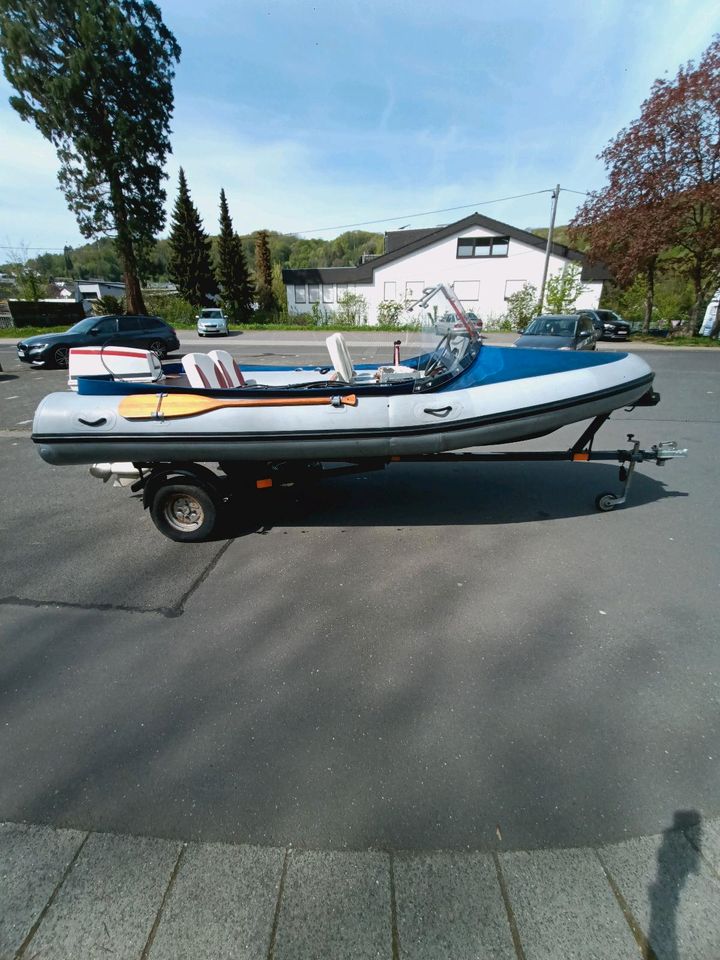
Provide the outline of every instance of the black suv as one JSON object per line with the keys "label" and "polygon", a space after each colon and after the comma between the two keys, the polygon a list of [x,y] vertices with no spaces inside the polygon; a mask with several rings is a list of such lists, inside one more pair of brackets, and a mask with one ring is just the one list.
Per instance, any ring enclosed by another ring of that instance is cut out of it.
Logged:
{"label": "black suv", "polygon": [[588,309],[577,310],[579,316],[586,316],[590,318],[600,340],[626,340],[630,339],[631,325],[613,311],[605,309],[592,310]]}
{"label": "black suv", "polygon": [[161,358],[170,352],[179,349],[179,341],[174,330],[158,317],[113,315],[84,318],[63,333],[49,332],[20,341],[17,345],[18,356],[21,361],[44,367],[67,367],[70,348],[77,347],[112,344],[151,350]]}

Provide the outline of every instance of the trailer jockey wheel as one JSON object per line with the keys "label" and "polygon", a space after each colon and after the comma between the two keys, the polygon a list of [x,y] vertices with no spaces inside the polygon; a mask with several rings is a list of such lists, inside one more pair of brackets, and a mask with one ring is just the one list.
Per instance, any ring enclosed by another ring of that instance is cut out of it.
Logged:
{"label": "trailer jockey wheel", "polygon": [[218,506],[212,497],[204,487],[188,482],[170,482],[159,487],[154,496],[150,509],[151,516],[158,530],[171,540],[179,542],[199,542],[210,536],[216,524],[218,513]]}
{"label": "trailer jockey wheel", "polygon": [[615,509],[617,502],[616,496],[610,492],[606,492],[597,496],[595,503],[597,509],[603,512],[609,512]]}

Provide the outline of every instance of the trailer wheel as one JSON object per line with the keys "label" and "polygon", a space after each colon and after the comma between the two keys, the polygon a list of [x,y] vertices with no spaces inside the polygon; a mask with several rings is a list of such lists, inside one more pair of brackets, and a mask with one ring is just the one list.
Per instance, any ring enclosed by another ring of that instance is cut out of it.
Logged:
{"label": "trailer wheel", "polygon": [[159,487],[154,496],[150,509],[151,516],[158,530],[169,539],[179,542],[199,542],[209,537],[216,524],[218,512],[217,504],[203,487],[190,483],[168,483]]}
{"label": "trailer wheel", "polygon": [[597,496],[595,503],[597,509],[602,512],[609,512],[615,509],[616,505],[615,501],[616,499],[615,495],[610,492],[606,492]]}

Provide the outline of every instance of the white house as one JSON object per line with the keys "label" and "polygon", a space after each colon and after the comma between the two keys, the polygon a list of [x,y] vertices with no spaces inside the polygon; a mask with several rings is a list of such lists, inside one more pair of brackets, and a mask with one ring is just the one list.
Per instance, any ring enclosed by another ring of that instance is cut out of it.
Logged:
{"label": "white house", "polygon": [[112,296],[119,299],[125,295],[125,287],[124,283],[95,279],[80,281],[76,284],[78,292],[77,297],[78,300],[93,300],[100,299],[106,296]]}
{"label": "white house", "polygon": [[[339,299],[347,292],[362,295],[367,305],[367,323],[377,323],[377,305],[384,300],[403,302],[419,299],[423,289],[439,282],[450,283],[465,307],[486,321],[504,315],[508,297],[530,282],[539,291],[542,281],[546,241],[531,233],[476,213],[443,227],[386,232],[384,253],[355,267],[283,269],[283,279],[286,287],[289,312],[293,314],[311,313],[314,307],[330,312],[336,310]],[[549,263],[548,277],[561,272],[574,263],[580,267],[584,289],[576,303],[576,308],[594,308],[598,306],[604,280],[610,278],[604,266],[591,264],[583,253],[553,242]]]}

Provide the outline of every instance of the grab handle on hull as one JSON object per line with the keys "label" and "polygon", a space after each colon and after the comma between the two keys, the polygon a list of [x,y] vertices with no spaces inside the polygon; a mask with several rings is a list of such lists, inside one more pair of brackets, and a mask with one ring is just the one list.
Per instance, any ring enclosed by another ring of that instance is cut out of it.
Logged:
{"label": "grab handle on hull", "polygon": [[424,408],[425,413],[440,417],[445,417],[452,411],[452,407],[453,406],[449,405],[444,407],[438,408]]}

